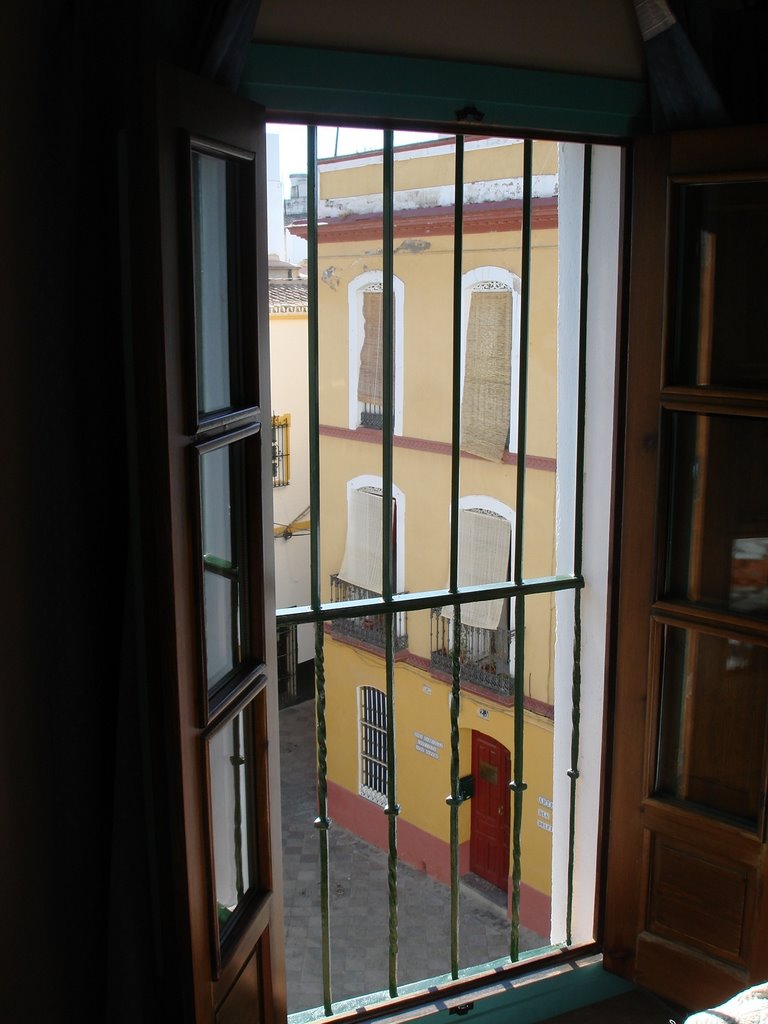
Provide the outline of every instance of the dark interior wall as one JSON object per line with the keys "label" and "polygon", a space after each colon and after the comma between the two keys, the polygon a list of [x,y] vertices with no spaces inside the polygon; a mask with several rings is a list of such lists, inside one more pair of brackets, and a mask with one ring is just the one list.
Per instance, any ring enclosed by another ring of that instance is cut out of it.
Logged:
{"label": "dark interior wall", "polygon": [[3,929],[6,935],[0,1015],[5,1021],[71,1018],[84,1006],[102,1004],[105,968],[117,695],[122,646],[127,509],[124,454],[114,142],[118,106],[111,91],[98,88],[99,48],[114,42],[84,6],[56,3],[38,7],[13,3],[4,12],[14,23],[2,32],[5,69],[3,183],[3,439],[3,632],[2,787]]}
{"label": "dark interior wall", "polygon": [[125,434],[117,147],[118,132],[136,112],[140,66],[156,54],[189,63],[200,4],[28,2],[6,0],[0,18],[3,75],[1,187],[3,195],[0,353],[2,456],[0,544],[3,652],[2,662],[0,852],[4,954],[0,977],[0,1019],[7,1022],[81,1019],[145,1021],[159,963],[154,951],[137,708],[134,631],[126,599],[129,502]]}
{"label": "dark interior wall", "polygon": [[638,80],[643,76],[642,47],[632,0],[590,0],[589,4],[567,0],[549,0],[545,3],[528,0],[485,0],[480,4],[468,4],[463,0],[441,0],[440,4],[414,4],[406,0],[392,0],[387,4],[361,4],[356,0],[337,0],[331,8],[310,0],[294,0],[288,5],[281,0],[262,0],[254,34],[257,41],[426,57],[565,71]]}

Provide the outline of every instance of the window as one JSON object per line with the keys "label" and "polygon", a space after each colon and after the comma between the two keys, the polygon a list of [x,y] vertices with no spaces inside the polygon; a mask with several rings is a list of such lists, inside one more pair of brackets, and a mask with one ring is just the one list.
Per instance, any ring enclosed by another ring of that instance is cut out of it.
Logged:
{"label": "window", "polygon": [[296,702],[298,693],[298,636],[296,623],[283,626],[279,626],[277,630],[277,663],[279,704],[281,708]]}
{"label": "window", "polygon": [[[506,838],[495,823],[493,843],[507,842],[511,857],[497,875],[512,913],[505,945],[511,963],[522,957],[530,928],[540,947],[592,938],[594,895],[578,906],[578,928],[573,928],[573,856],[593,872],[596,834],[573,842],[576,767],[569,760],[579,701],[576,632],[586,621],[576,597],[585,583],[572,552],[582,525],[580,438],[583,401],[578,389],[585,295],[579,275],[584,208],[581,182],[589,148],[553,143],[447,136],[394,151],[392,135],[385,132],[382,151],[323,160],[310,172],[309,276],[318,279],[317,337],[310,339],[310,360],[317,361],[310,442],[317,471],[311,483],[317,555],[311,566],[312,609],[280,610],[280,622],[322,621],[317,634],[318,829],[326,860],[329,847],[325,823],[330,820],[386,851],[390,879],[403,862],[446,884],[445,902],[458,900],[471,816],[460,777],[467,765],[467,737],[478,730],[514,753],[506,785],[514,790]],[[365,403],[382,404],[386,360],[396,368],[390,382],[395,430],[362,428]],[[399,965],[384,937],[376,959],[390,965],[390,992],[417,979],[405,955]],[[579,782],[578,813],[594,825],[597,774]],[[395,476],[408,496],[408,594],[404,590],[403,495],[394,485]],[[325,1011],[350,994],[341,980],[322,986]],[[390,286],[395,300],[391,329],[384,332],[382,310]],[[561,224],[566,162],[571,176],[567,229]],[[452,978],[472,962],[459,960],[457,936],[449,954]],[[389,636],[399,636],[405,608],[410,618],[404,645],[388,645]],[[385,788],[392,815],[384,819],[377,809]],[[319,210],[314,190],[318,181],[329,215]],[[577,269],[568,285],[563,287],[561,265]],[[397,900],[392,897],[390,926],[397,932]],[[321,902],[332,900],[332,888],[321,881]],[[601,721],[596,703],[582,720]],[[449,970],[448,949],[434,975]],[[465,224],[455,232],[457,203]],[[322,938],[331,957],[333,935]],[[557,690],[562,712],[552,713]],[[349,740],[357,724],[358,749]]]}
{"label": "window", "polygon": [[[476,684],[492,694],[509,697],[513,695],[514,673],[514,600],[500,599],[466,604],[461,607],[460,650],[463,678],[466,682]],[[495,583],[511,576],[511,540],[514,528],[514,512],[497,500],[483,496],[471,496],[460,499],[459,506],[458,578],[460,586],[474,586]],[[434,610],[431,661],[436,668],[449,669],[453,644],[454,614],[453,605]]]}
{"label": "window", "polygon": [[462,331],[462,427],[461,442],[462,450],[492,461],[499,461],[506,450],[515,451],[517,447],[517,413],[520,319],[520,278],[501,267],[485,266],[469,272],[463,276]]}
{"label": "window", "polygon": [[[383,567],[382,563],[383,495],[381,478],[362,476],[349,482],[347,486],[347,529],[344,553],[340,569],[331,576],[331,594],[334,601],[360,600],[382,594]],[[355,638],[378,647],[383,647],[385,639],[383,616],[372,615],[357,619],[341,619],[334,623],[333,629],[338,634]],[[403,575],[404,547],[397,538],[404,535],[403,526],[405,499],[401,491],[393,486],[393,552],[394,588]],[[407,643],[406,614],[401,612],[396,619],[396,647],[403,648]]]}
{"label": "window", "polygon": [[290,429],[291,419],[290,414],[277,415],[272,414],[272,471],[273,487],[280,487],[290,484]]}
{"label": "window", "polygon": [[387,762],[387,725],[386,694],[377,688],[363,685],[359,690],[359,731],[360,753],[360,794],[383,806],[386,804],[388,769]]}
{"label": "window", "polygon": [[[367,271],[353,279],[348,286],[349,319],[349,429],[364,427],[381,430],[383,413],[383,275],[381,271]],[[395,335],[394,359],[395,387],[395,433],[402,434],[403,408],[402,382],[403,378],[403,319],[404,285],[396,276],[393,280]]]}

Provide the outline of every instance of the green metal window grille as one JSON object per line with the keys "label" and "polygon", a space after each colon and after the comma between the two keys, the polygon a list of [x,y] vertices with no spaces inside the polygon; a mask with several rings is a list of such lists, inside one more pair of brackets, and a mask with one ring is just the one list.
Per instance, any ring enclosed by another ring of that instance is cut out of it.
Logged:
{"label": "green metal window grille", "polygon": [[[398,996],[398,816],[395,729],[395,667],[397,619],[406,612],[428,610],[433,616],[449,604],[453,609],[450,651],[450,792],[446,798],[450,837],[450,902],[451,944],[447,967],[452,979],[459,979],[459,811],[468,794],[460,776],[459,715],[462,687],[462,607],[478,600],[501,599],[515,603],[510,633],[521,639],[525,634],[527,600],[538,595],[569,591],[574,593],[573,676],[571,710],[572,734],[570,765],[569,838],[566,944],[571,942],[581,683],[581,613],[582,567],[584,435],[591,147],[585,144],[582,210],[577,439],[576,443],[576,496],[573,526],[575,555],[573,573],[526,580],[523,571],[528,410],[528,377],[533,193],[533,142],[523,141],[522,264],[519,322],[516,511],[510,580],[479,587],[460,587],[458,562],[461,453],[463,196],[464,186],[464,136],[455,136],[452,329],[451,482],[450,572],[447,588],[416,593],[394,593],[393,508],[394,403],[394,313],[393,306],[394,202],[394,132],[383,131],[383,171],[381,345],[383,352],[381,394],[382,460],[382,593],[342,603],[321,602],[320,520],[320,390],[318,308],[318,191],[317,128],[309,125],[307,137],[308,169],[308,344],[310,508],[310,606],[278,610],[278,625],[315,623],[317,798],[321,901],[322,1003],[326,1015],[334,1012],[331,978],[332,928],[330,906],[327,697],[324,642],[324,625],[370,615],[383,623],[385,686],[375,699],[378,778],[387,822],[388,956],[389,994]],[[525,644],[515,642],[511,688],[514,704],[514,750],[509,788],[512,802],[512,877],[509,963],[520,960],[520,900],[523,871],[522,822],[526,790],[524,754]]]}

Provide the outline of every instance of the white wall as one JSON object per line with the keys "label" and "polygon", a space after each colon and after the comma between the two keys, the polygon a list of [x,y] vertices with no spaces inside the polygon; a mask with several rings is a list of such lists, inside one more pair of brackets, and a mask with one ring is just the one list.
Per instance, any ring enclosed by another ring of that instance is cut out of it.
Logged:
{"label": "white wall", "polygon": [[[270,337],[272,396],[272,411],[277,414],[291,413],[291,449],[290,482],[286,487],[273,488],[274,523],[288,524],[310,504],[309,473],[309,416],[307,352],[307,317],[270,317]],[[310,604],[310,539],[308,534],[292,536],[289,540],[275,537],[276,604],[278,608]],[[299,661],[314,657],[314,634],[312,625],[299,627]]]}
{"label": "white wall", "polygon": [[268,132],[266,136],[267,148],[267,193],[268,215],[268,251],[270,255],[275,255],[285,261],[285,233],[283,227],[283,190],[280,177],[279,136]]}
{"label": "white wall", "polygon": [[[605,675],[607,596],[613,433],[615,346],[616,341],[621,180],[621,149],[597,145],[593,150],[590,228],[584,488],[583,573],[586,583],[582,596],[581,722],[576,805],[576,831],[572,939],[575,944],[593,939],[602,748],[603,699]],[[577,372],[579,333],[581,218],[584,146],[570,143],[560,146],[560,191],[559,236],[560,289],[558,323],[557,573],[572,573],[574,561],[573,513],[576,478],[575,466],[576,392],[572,384]],[[561,592],[556,598],[555,697],[555,745],[554,764],[552,942],[564,942],[566,935],[567,883],[570,799],[571,717],[573,670],[574,594]]]}

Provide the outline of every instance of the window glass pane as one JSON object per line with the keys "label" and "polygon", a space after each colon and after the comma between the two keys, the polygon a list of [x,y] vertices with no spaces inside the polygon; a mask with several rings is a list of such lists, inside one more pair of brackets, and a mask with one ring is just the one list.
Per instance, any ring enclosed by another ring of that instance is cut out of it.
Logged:
{"label": "window glass pane", "polygon": [[[321,583],[323,600],[348,600],[382,593],[381,500],[370,499],[368,514],[358,514],[367,488],[382,488],[383,360],[383,257],[382,132],[341,129],[345,144],[336,158],[321,148],[318,166],[318,292],[320,463],[320,514],[322,526]],[[352,579],[340,580],[341,564],[348,564],[354,547]]]}
{"label": "window glass pane", "polygon": [[235,444],[205,453],[200,458],[202,537],[204,592],[204,611],[208,690],[216,687],[241,661],[242,631],[242,568],[240,562],[242,555],[238,541],[242,520],[239,504],[242,486],[241,444]]}
{"label": "window glass pane", "polygon": [[[568,494],[568,473],[558,482],[561,456],[566,463],[571,449],[575,463],[576,421],[559,422],[558,412],[577,409],[579,294],[577,269],[580,265],[582,202],[580,192],[584,146],[575,146],[566,163],[565,147],[552,142],[536,141],[532,147],[532,228],[529,297],[528,358],[526,416],[526,462],[523,553],[523,577],[528,579],[552,575],[555,571],[555,539],[559,529],[570,530],[572,521],[566,501],[556,513],[558,483],[561,497]],[[574,294],[564,294],[564,268],[568,263]],[[560,215],[564,189],[568,190],[570,204],[564,217]],[[570,402],[562,403],[566,391]]]}
{"label": "window glass pane", "polygon": [[[396,326],[395,381],[396,440],[393,454],[395,482],[403,493],[402,510],[395,537],[399,567],[396,590],[413,592],[443,588],[448,582],[448,563],[452,412],[451,406],[455,195],[455,137],[449,136],[418,144],[418,136],[397,133],[394,163],[394,228],[393,263],[396,286],[395,294]],[[408,633],[411,648],[428,657],[428,629],[417,636]],[[424,543],[427,532],[433,544]]]}
{"label": "window glass pane", "polygon": [[197,383],[199,412],[204,413],[227,408],[232,404],[230,380],[231,278],[234,267],[230,267],[232,244],[229,211],[230,170],[227,160],[207,154],[192,152],[193,207],[194,287],[197,357]]}
{"label": "window glass pane", "polygon": [[737,182],[733,183],[677,186],[675,193],[678,227],[678,277],[682,284],[673,306],[672,335],[674,341],[671,379],[673,384],[746,388],[768,388],[768,350],[764,342],[768,309],[768,290],[764,287],[768,274],[768,182]]}
{"label": "window glass pane", "polygon": [[251,832],[255,825],[254,803],[255,773],[251,735],[251,714],[246,710],[227,723],[210,738],[209,746],[210,784],[216,906],[220,936],[257,879],[257,868],[255,846]]}
{"label": "window glass pane", "polygon": [[659,794],[703,805],[720,814],[741,818],[756,826],[761,809],[764,786],[764,745],[768,706],[768,693],[765,682],[768,672],[768,648],[754,644],[667,626],[665,630],[662,675],[662,703],[656,787]]}
{"label": "window glass pane", "polygon": [[768,476],[752,472],[768,450],[768,421],[735,417],[676,414],[671,421],[672,471],[669,560],[667,570],[667,594],[750,616],[768,619]]}

